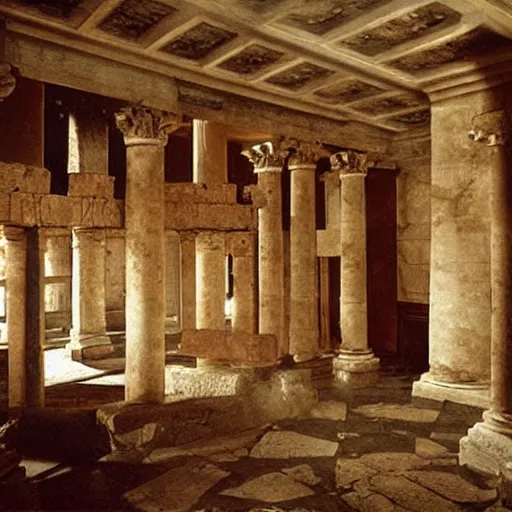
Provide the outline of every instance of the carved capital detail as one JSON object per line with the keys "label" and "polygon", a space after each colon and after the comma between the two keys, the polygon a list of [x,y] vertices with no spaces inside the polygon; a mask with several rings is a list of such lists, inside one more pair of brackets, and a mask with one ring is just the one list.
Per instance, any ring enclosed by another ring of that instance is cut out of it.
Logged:
{"label": "carved capital detail", "polygon": [[123,108],[120,112],[115,115],[117,128],[123,133],[126,142],[135,139],[149,139],[158,140],[165,144],[167,140],[167,135],[180,127],[181,123],[179,118],[176,114],[152,109],[145,107],[138,106]]}
{"label": "carved capital detail", "polygon": [[257,145],[253,146],[242,151],[242,155],[248,158],[250,162],[254,165],[256,171],[268,168],[277,168],[282,169],[290,153],[290,149],[286,142],[286,138],[282,137]]}
{"label": "carved capital detail", "polygon": [[9,96],[13,91],[17,82],[11,72],[11,65],[7,63],[0,63],[0,102]]}
{"label": "carved capital detail", "polygon": [[315,165],[320,158],[329,156],[329,153],[319,141],[303,141],[296,139],[288,139],[287,145],[289,146],[291,153],[289,164],[291,166],[298,166],[305,165],[310,166]]}
{"label": "carved capital detail", "polygon": [[472,125],[468,135],[470,139],[476,142],[481,142],[490,147],[503,145],[506,137],[506,117],[503,110],[495,110],[475,116],[472,120]]}
{"label": "carved capital detail", "polygon": [[342,151],[334,154],[330,157],[331,167],[334,170],[339,171],[340,177],[348,175],[367,175],[368,169],[368,158],[366,154],[348,150],[346,151]]}

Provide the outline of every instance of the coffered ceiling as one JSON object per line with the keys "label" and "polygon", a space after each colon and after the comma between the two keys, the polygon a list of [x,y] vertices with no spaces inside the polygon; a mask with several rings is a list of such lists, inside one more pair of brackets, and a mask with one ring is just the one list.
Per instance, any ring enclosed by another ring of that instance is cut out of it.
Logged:
{"label": "coffered ceiling", "polygon": [[171,66],[179,79],[180,71],[190,70],[214,80],[216,88],[229,92],[232,88],[277,104],[293,99],[297,108],[342,120],[352,119],[397,132],[428,126],[430,118],[427,92],[432,85],[509,60],[512,54],[512,0],[147,0],[0,0],[0,11],[7,19],[8,30],[26,32],[38,28],[38,34],[60,34],[63,38],[101,44],[115,52],[118,59],[135,54],[144,56],[148,62]]}

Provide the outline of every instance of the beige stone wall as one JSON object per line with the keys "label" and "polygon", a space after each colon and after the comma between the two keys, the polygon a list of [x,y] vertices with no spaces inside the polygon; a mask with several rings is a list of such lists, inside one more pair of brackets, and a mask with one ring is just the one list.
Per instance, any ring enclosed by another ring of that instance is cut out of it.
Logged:
{"label": "beige stone wall", "polygon": [[399,301],[429,304],[430,244],[431,202],[431,147],[430,138],[427,136],[416,139],[410,137],[395,141],[392,147],[392,155],[400,170],[397,180],[397,233],[398,297]]}

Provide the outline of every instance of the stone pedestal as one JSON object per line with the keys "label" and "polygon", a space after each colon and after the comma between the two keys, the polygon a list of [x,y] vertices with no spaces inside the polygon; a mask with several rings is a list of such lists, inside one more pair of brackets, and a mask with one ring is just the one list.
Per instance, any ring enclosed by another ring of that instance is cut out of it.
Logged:
{"label": "stone pedestal", "polygon": [[339,357],[333,361],[335,381],[355,387],[366,387],[375,384],[378,379],[379,360],[374,355],[368,344],[366,244],[366,219],[365,178],[367,174],[367,159],[365,155],[348,151],[332,155],[331,160],[333,168],[340,170],[341,186],[341,220],[340,224],[341,270],[340,320],[342,343]]}
{"label": "stone pedestal", "polygon": [[255,245],[256,241],[254,233],[237,233],[230,236],[230,252],[233,258],[233,281],[232,330],[252,334],[256,332],[256,280],[255,257]]}
{"label": "stone pedestal", "polygon": [[510,171],[512,167],[512,155],[510,151],[510,121],[502,111],[493,111],[473,118],[472,132],[475,140],[485,143],[480,148],[490,169],[491,223],[491,301],[492,305],[491,328],[491,391],[490,408],[483,415],[483,422],[476,424],[460,442],[460,463],[482,472],[500,474],[512,457],[512,195],[512,177]]}
{"label": "stone pedestal", "polygon": [[440,400],[447,399],[470,405],[487,406],[485,402],[490,375],[490,334],[491,324],[489,216],[489,156],[470,140],[467,134],[475,113],[487,110],[488,91],[469,96],[461,97],[432,106],[431,239],[429,339],[429,370],[413,388],[413,396]]}
{"label": "stone pedestal", "polygon": [[109,338],[106,334],[105,279],[105,231],[101,229],[89,229],[75,228],[73,231],[72,250],[72,318],[71,341],[67,347],[73,359],[78,360],[90,357],[100,357],[112,351],[112,346]]}
{"label": "stone pedestal", "polygon": [[193,119],[193,180],[195,183],[218,184],[227,183],[227,142],[225,126],[219,123],[208,121]]}
{"label": "stone pedestal", "polygon": [[126,338],[125,397],[128,402],[164,402],[164,392],[165,341],[164,336],[165,320],[165,249],[164,214],[164,147],[167,141],[167,132],[178,127],[176,116],[141,107],[125,108],[116,115],[117,126],[123,133],[126,146],[127,170],[125,209],[126,247]]}
{"label": "stone pedestal", "polygon": [[20,227],[4,226],[3,231],[3,236],[6,241],[5,252],[6,284],[6,339],[8,343],[9,370],[8,377],[8,398],[9,408],[16,408],[25,406],[25,398],[27,378],[26,369],[26,334],[25,329],[27,285],[26,281],[27,265],[27,246],[25,229]]}
{"label": "stone pedestal", "polygon": [[173,332],[179,331],[181,326],[181,286],[180,239],[178,232],[174,231],[166,231],[165,267],[166,299],[166,330]]}
{"label": "stone pedestal", "polygon": [[289,328],[290,352],[296,362],[306,361],[319,356],[318,297],[316,240],[315,179],[316,164],[314,157],[304,160],[300,150],[292,157],[288,166],[291,173],[291,213],[290,236],[290,323]]}
{"label": "stone pedestal", "polygon": [[225,326],[226,275],[226,252],[224,234],[210,232],[199,233],[196,239],[196,308],[197,314],[196,323],[197,329],[214,329],[223,330]]}
{"label": "stone pedestal", "polygon": [[194,232],[180,232],[181,252],[181,306],[182,314],[181,325],[182,329],[196,329],[196,241],[195,243],[196,236]]}

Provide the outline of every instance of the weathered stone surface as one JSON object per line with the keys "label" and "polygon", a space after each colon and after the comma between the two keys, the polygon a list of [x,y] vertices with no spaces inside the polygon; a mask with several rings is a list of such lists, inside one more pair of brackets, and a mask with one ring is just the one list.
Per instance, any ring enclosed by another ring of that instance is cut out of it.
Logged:
{"label": "weathered stone surface", "polygon": [[231,332],[223,330],[202,329],[200,330],[184,330],[179,348],[179,353],[216,361],[227,361],[233,363],[275,363],[278,357],[276,337],[272,335],[241,333],[235,331]]}
{"label": "weathered stone surface", "polygon": [[134,507],[138,510],[152,512],[159,510],[166,510],[176,512],[185,512],[195,505],[201,496],[212,487],[230,474],[209,463],[199,462],[192,460],[184,466],[175,468],[148,482],[124,494],[124,498]]}
{"label": "weathered stone surface", "polygon": [[259,442],[250,452],[250,457],[255,458],[282,459],[310,457],[329,457],[334,455],[338,449],[338,444],[333,442],[288,431],[275,431],[271,432],[267,432]]}
{"label": "weathered stone surface", "polygon": [[325,419],[336,421],[345,421],[347,412],[347,403],[332,400],[330,401],[320,402],[310,411],[310,416],[314,418]]}
{"label": "weathered stone surface", "polygon": [[370,478],[370,488],[388,498],[399,505],[413,512],[423,512],[433,510],[437,510],[445,512],[458,512],[462,510],[459,506],[414,483],[402,476],[380,475]]}
{"label": "weathered stone surface", "polygon": [[68,196],[89,197],[104,198],[108,199],[113,197],[114,189],[114,177],[102,174],[84,172],[84,173],[69,173]]}
{"label": "weathered stone surface", "polygon": [[305,484],[311,486],[315,486],[321,482],[321,478],[316,475],[310,466],[306,464],[302,464],[294,467],[288,468],[283,468],[281,471],[297,481]]}
{"label": "weathered stone surface", "polygon": [[377,470],[372,468],[368,463],[368,465],[360,463],[357,460],[341,458],[336,461],[335,474],[336,487],[341,488],[348,488],[354,482],[358,480],[372,476],[377,474]]}
{"label": "weathered stone surface", "polygon": [[50,173],[47,169],[15,163],[10,163],[0,162],[0,191],[11,192],[20,192],[34,194],[50,194]]}
{"label": "weathered stone surface", "polygon": [[481,489],[471,484],[457,475],[452,473],[437,471],[410,471],[403,474],[407,478],[436,493],[452,501],[460,503],[478,503],[491,501],[497,498],[497,491],[493,489]]}
{"label": "weathered stone surface", "polygon": [[418,408],[407,405],[383,404],[376,404],[364,405],[354,409],[352,411],[368,417],[377,418],[382,418],[412,422],[427,423],[435,422],[439,415],[439,411]]}
{"label": "weathered stone surface", "polygon": [[166,183],[164,187],[165,199],[166,202],[181,203],[196,203],[219,204],[236,204],[236,184],[176,183]]}
{"label": "weathered stone surface", "polygon": [[[415,454],[423,458],[429,458],[448,457],[450,454],[449,450],[445,447],[436,442],[426,438],[415,438]],[[458,454],[454,454],[455,456]]]}
{"label": "weathered stone surface", "polygon": [[362,455],[357,461],[359,463],[374,469],[381,473],[381,472],[404,471],[421,468],[427,466],[428,462],[414,454],[397,452],[383,452],[379,453],[371,453]]}
{"label": "weathered stone surface", "polygon": [[245,499],[254,499],[270,503],[281,502],[313,495],[314,491],[296,481],[292,478],[281,473],[276,472],[266,474],[246,482],[240,486],[223,491],[219,494]]}

